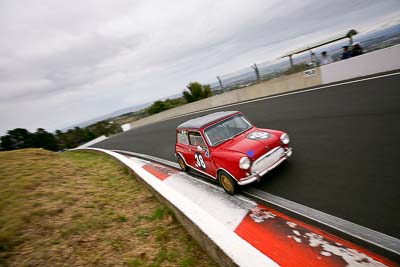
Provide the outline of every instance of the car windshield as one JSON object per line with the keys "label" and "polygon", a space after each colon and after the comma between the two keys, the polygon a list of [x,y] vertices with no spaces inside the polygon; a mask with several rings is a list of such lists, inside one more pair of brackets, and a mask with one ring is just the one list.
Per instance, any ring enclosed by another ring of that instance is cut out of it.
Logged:
{"label": "car windshield", "polygon": [[225,141],[230,139],[252,127],[251,123],[246,120],[241,114],[234,116],[220,122],[209,127],[205,129],[204,133],[208,143],[212,146],[214,146]]}

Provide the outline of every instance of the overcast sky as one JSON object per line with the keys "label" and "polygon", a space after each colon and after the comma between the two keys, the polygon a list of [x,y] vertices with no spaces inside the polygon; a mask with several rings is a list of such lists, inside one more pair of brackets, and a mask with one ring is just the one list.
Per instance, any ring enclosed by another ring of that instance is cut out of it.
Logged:
{"label": "overcast sky", "polygon": [[36,1],[0,0],[0,135],[11,129],[21,127],[34,131],[40,127],[53,131],[124,108],[152,101],[181,92],[190,81],[198,81],[204,83],[215,81],[215,76],[231,72],[259,62],[276,59],[286,51],[354,28],[363,31],[400,17],[400,0],[338,0],[334,1],[306,0],[299,1],[235,0],[190,0],[172,1],[158,0],[62,1],[50,0]]}

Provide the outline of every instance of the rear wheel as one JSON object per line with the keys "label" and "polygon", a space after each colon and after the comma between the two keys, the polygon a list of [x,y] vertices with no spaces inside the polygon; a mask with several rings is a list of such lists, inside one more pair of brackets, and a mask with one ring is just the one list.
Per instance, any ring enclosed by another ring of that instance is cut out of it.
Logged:
{"label": "rear wheel", "polygon": [[239,186],[236,182],[230,175],[223,171],[220,171],[218,174],[218,180],[221,186],[227,193],[232,195],[238,192]]}
{"label": "rear wheel", "polygon": [[189,169],[187,165],[186,166],[185,162],[181,156],[178,156],[178,163],[182,171],[187,172]]}

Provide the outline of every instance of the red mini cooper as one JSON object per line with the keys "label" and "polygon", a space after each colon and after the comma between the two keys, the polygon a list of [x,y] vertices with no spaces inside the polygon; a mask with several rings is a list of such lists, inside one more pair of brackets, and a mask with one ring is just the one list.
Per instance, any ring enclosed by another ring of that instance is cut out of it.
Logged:
{"label": "red mini cooper", "polygon": [[292,150],[289,146],[289,137],[286,133],[275,130],[257,128],[250,123],[241,112],[235,111],[224,111],[211,114],[186,121],[177,127],[176,132],[176,137],[175,154],[182,170],[187,171],[191,168],[212,178],[217,179],[225,191],[230,194],[234,194],[238,189],[238,185],[245,185],[260,179],[265,174],[280,164],[292,154]]}

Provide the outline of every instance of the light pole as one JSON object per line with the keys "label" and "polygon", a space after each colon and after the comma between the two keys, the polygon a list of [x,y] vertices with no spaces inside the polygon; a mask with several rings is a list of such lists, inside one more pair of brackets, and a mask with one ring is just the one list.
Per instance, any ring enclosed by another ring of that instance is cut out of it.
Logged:
{"label": "light pole", "polygon": [[224,88],[221,80],[219,76],[215,77],[218,79],[219,85],[222,91],[224,91]]}
{"label": "light pole", "polygon": [[251,68],[253,68],[255,72],[257,80],[260,81],[261,77],[260,79],[260,75],[259,70],[256,64],[252,65]]}

